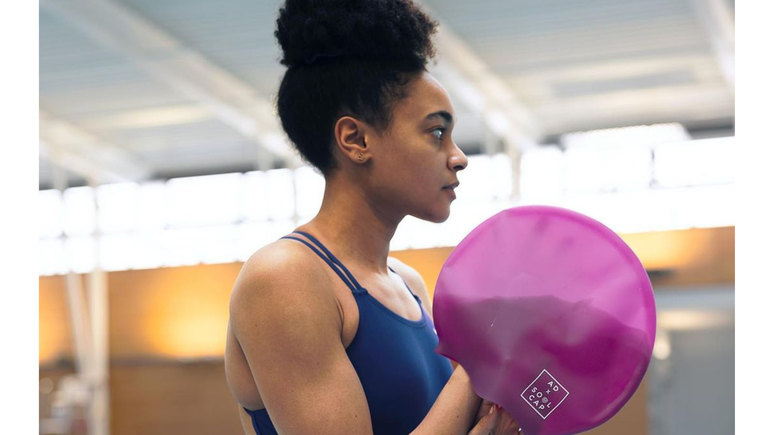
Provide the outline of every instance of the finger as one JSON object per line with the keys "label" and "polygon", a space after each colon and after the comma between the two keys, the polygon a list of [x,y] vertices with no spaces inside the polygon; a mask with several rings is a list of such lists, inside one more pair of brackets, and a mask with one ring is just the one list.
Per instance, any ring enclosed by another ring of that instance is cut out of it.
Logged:
{"label": "finger", "polygon": [[483,399],[482,403],[479,408],[477,413],[475,421],[479,421],[482,418],[488,414],[494,405],[495,404],[491,401],[484,399]]}
{"label": "finger", "polygon": [[520,426],[512,416],[507,411],[500,407],[500,412],[502,415],[500,419],[495,433],[500,434],[510,434],[515,435],[518,433]]}
{"label": "finger", "polygon": [[481,419],[478,422],[474,427],[469,433],[468,435],[488,435],[492,434],[499,423],[502,412],[496,410],[495,407],[491,407],[489,413]]}

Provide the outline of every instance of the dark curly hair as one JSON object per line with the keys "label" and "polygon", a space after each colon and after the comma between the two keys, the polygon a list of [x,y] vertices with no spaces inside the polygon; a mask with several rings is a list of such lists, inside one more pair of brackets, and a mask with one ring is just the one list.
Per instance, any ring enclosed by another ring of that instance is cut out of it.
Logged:
{"label": "dark curly hair", "polygon": [[362,119],[381,132],[388,129],[392,121],[391,113],[395,103],[406,96],[407,85],[425,69],[428,62],[435,54],[431,38],[439,25],[410,0],[287,0],[279,12],[275,35],[283,51],[283,56],[280,62],[288,68],[281,82],[276,98],[277,110],[284,129],[303,157],[327,176],[335,167],[332,149],[334,124],[339,117],[347,115]]}

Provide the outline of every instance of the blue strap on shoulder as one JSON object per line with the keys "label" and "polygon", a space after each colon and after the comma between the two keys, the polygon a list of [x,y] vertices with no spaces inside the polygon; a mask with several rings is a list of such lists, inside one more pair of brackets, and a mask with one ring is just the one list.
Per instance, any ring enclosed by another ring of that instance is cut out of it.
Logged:
{"label": "blue strap on shoulder", "polygon": [[[357,291],[357,287],[348,280],[347,278],[332,261],[316,248],[304,240],[296,237],[289,236],[285,236],[280,239],[291,239],[296,240],[305,244],[311,249],[327,263],[339,276],[352,291]],[[348,270],[347,273],[349,275]]]}

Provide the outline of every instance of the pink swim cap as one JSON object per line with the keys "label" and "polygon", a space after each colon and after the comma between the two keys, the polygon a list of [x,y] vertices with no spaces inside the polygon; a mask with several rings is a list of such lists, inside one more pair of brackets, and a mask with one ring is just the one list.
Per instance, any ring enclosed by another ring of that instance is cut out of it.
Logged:
{"label": "pink swim cap", "polygon": [[636,391],[646,372],[651,356],[655,337],[656,315],[653,291],[647,273],[634,253],[617,234],[597,221],[573,211],[549,206],[523,206],[502,211],[479,225],[454,249],[441,270],[434,295],[433,314],[440,342],[436,351],[460,363],[469,372],[476,394],[502,406],[514,417],[527,435],[564,435],[586,431],[602,424],[618,412]]}

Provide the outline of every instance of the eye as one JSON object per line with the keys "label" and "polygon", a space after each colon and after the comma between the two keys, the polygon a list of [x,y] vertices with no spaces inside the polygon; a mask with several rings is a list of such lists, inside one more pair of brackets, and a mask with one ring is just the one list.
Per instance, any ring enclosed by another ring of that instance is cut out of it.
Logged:
{"label": "eye", "polygon": [[432,130],[432,134],[435,135],[436,135],[436,131],[437,132],[441,133],[435,137],[439,140],[441,140],[446,130],[446,128],[440,127],[437,128]]}

